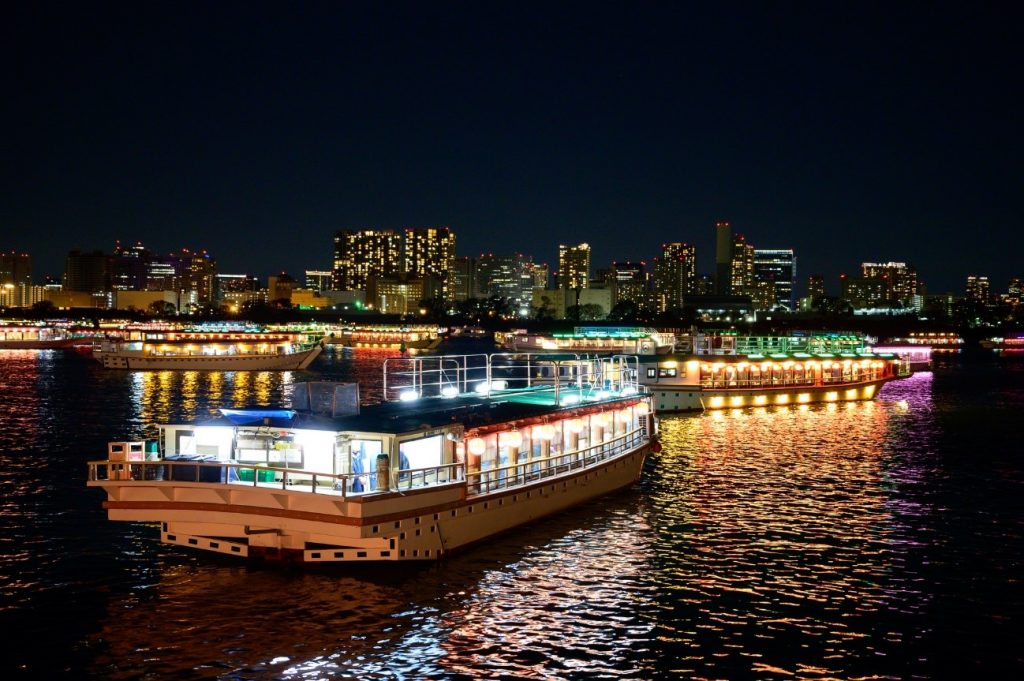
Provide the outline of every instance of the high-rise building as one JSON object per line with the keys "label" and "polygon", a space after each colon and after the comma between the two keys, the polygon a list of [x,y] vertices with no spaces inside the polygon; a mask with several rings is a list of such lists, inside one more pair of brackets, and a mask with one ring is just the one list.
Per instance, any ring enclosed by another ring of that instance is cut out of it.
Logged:
{"label": "high-rise building", "polygon": [[826,296],[825,287],[825,281],[824,276],[817,274],[813,274],[808,276],[807,287],[807,297],[812,299]]}
{"label": "high-rise building", "polygon": [[456,301],[465,301],[480,296],[480,288],[477,282],[477,258],[470,256],[457,256],[454,261],[453,270],[452,299]]}
{"label": "high-rise building", "polygon": [[1015,277],[1009,280],[1007,297],[1012,304],[1020,304],[1024,298],[1024,283],[1021,278]]}
{"label": "high-rise building", "polygon": [[752,244],[747,243],[744,235],[738,234],[733,236],[730,285],[729,295],[754,295],[754,248]]}
{"label": "high-rise building", "polygon": [[155,258],[145,263],[145,282],[144,289],[150,291],[180,291],[180,280],[178,266],[168,258]]}
{"label": "high-rise building", "polygon": [[968,299],[984,303],[989,301],[990,291],[989,280],[987,276],[968,275],[966,282],[966,296]]}
{"label": "high-rise building", "polygon": [[165,255],[156,255],[139,242],[132,246],[124,246],[118,241],[111,256],[107,256],[106,280],[109,291],[175,291],[179,296],[182,305],[214,302],[217,298],[215,281],[216,262],[207,251],[186,249]]}
{"label": "high-rise building", "polygon": [[120,291],[140,291],[147,290],[147,265],[153,260],[153,254],[139,241],[133,246],[123,246],[119,241],[115,241],[114,255],[110,257],[108,266],[110,285],[113,290]]}
{"label": "high-rise building", "polygon": [[715,292],[719,295],[729,295],[731,291],[732,276],[733,242],[730,222],[720,221],[715,224],[716,242]]}
{"label": "high-rise building", "polygon": [[279,303],[291,305],[292,294],[296,287],[296,280],[284,271],[278,274],[269,276],[267,289],[269,302],[272,304]]}
{"label": "high-rise building", "polygon": [[696,278],[696,246],[678,242],[663,243],[660,257],[656,260],[654,268],[654,288],[656,308],[660,311],[682,306],[684,295],[695,294]]}
{"label": "high-rise building", "polygon": [[532,256],[517,254],[506,256],[491,254],[482,254],[477,261],[477,282],[483,298],[495,296],[507,299],[516,310],[528,309],[532,301],[533,284],[532,267]]}
{"label": "high-rise building", "polygon": [[909,307],[913,305],[918,286],[916,269],[902,262],[872,263],[862,263],[862,278],[869,279],[877,279],[885,282],[885,295],[880,306],[887,306],[891,307],[901,305]]}
{"label": "high-rise building", "polygon": [[702,296],[709,296],[715,294],[715,279],[711,274],[705,273],[698,276],[693,287],[692,294]]}
{"label": "high-rise building", "polygon": [[[772,282],[773,294],[767,307],[762,309],[769,309],[781,306],[789,310],[796,310],[796,291],[797,261],[792,249],[753,249],[753,274],[755,282]],[[763,294],[763,286],[757,291]]]}
{"label": "high-rise building", "polygon": [[611,271],[612,295],[612,305],[622,301],[629,301],[640,307],[647,307],[649,303],[649,294],[648,279],[645,262],[613,262]]}
{"label": "high-rise building", "polygon": [[243,274],[215,274],[214,281],[215,299],[218,303],[227,307],[229,311],[236,313],[242,310],[246,304],[268,303],[268,291],[261,288],[259,279],[253,275]]}
{"label": "high-rise building", "polygon": [[581,243],[575,246],[559,244],[559,284],[560,288],[574,289],[578,288],[583,289],[588,288],[589,284],[591,249],[588,243]]}
{"label": "high-rise building", "polygon": [[216,262],[206,250],[195,250],[183,249],[179,252],[170,254],[169,259],[176,267],[178,278],[179,293],[182,305],[208,303],[214,301],[214,277],[216,273]]}
{"label": "high-rise building", "polygon": [[431,227],[415,228],[405,228],[404,249],[404,273],[413,277],[432,277],[441,283],[443,299],[454,300],[454,284],[452,280],[455,255],[455,234],[447,227]]}
{"label": "high-rise building", "polygon": [[32,282],[32,261],[30,255],[13,251],[8,253],[0,252],[0,288],[5,300],[4,305],[15,307],[28,307],[33,303]]}
{"label": "high-rise building", "polygon": [[369,276],[396,277],[400,272],[400,238],[393,230],[365,230],[341,230],[336,233],[334,241],[334,265],[333,270],[335,290],[365,290]]}
{"label": "high-rise building", "polygon": [[320,292],[331,290],[332,288],[333,273],[331,271],[317,270],[305,270],[305,287],[310,290]]}
{"label": "high-rise building", "polygon": [[881,308],[889,305],[890,286],[888,280],[880,277],[848,277],[844,274],[840,277],[842,297],[848,301],[854,308],[861,309]]}
{"label": "high-rise building", "polygon": [[63,291],[70,292],[101,293],[109,290],[108,273],[109,258],[101,251],[95,251],[91,253],[84,253],[78,250],[73,250],[67,254],[63,284]]}
{"label": "high-rise building", "polygon": [[536,288],[547,288],[550,275],[549,272],[549,265],[546,263],[534,263],[532,267],[533,286]]}

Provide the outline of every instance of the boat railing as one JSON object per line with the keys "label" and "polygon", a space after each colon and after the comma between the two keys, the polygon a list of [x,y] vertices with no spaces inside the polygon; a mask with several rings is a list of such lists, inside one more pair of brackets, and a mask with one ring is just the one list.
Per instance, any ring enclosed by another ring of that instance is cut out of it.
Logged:
{"label": "boat railing", "polygon": [[561,404],[560,394],[576,393],[580,401],[600,393],[623,394],[644,392],[637,380],[638,359],[635,355],[591,356],[574,353],[507,353],[387,358],[384,363],[384,400],[391,401],[436,396],[454,397],[459,394],[474,392],[488,396],[521,389],[553,392],[555,403]]}
{"label": "boat railing", "polygon": [[[346,498],[384,490],[378,489],[376,472],[335,474],[288,468],[276,468],[232,462],[192,460],[184,461],[162,459],[150,461],[88,461],[88,481],[125,481],[203,483],[278,489],[292,491],[336,495]],[[459,482],[465,479],[465,468],[463,463],[451,463],[430,467],[392,471],[388,486],[395,491]]]}
{"label": "boat railing", "polygon": [[[288,468],[277,468],[233,462],[192,460],[180,461],[161,459],[148,461],[88,461],[88,480],[92,482],[113,481],[152,483],[188,483],[239,486],[337,496],[345,499],[383,491],[378,484],[376,472],[335,474]],[[530,483],[596,464],[639,446],[647,439],[645,427],[639,427],[614,437],[574,450],[559,452],[546,457],[533,457],[498,467],[467,473],[465,465],[458,462],[420,468],[390,471],[389,489],[400,492],[466,481],[472,495]]]}
{"label": "boat railing", "polygon": [[637,447],[647,440],[646,430],[640,427],[615,437],[580,449],[558,453],[550,456],[520,461],[502,466],[468,473],[467,482],[469,494],[484,494],[498,490],[520,486],[575,470],[589,467]]}

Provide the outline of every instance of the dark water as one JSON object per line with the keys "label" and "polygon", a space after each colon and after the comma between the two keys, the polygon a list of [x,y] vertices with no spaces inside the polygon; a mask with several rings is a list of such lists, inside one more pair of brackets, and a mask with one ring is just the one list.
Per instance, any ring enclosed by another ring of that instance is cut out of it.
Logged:
{"label": "dark water", "polygon": [[[1024,671],[1021,636],[1024,510],[1024,358],[955,358],[935,371],[887,386],[875,403],[727,412],[663,419],[664,450],[653,458],[639,487],[503,536],[437,565],[298,569],[262,568],[159,544],[155,527],[107,522],[100,507],[102,492],[85,489],[85,460],[104,458],[106,441],[151,435],[154,424],[204,416],[220,405],[279,404],[305,375],[104,372],[85,359],[60,353],[0,351],[0,669],[3,677],[144,679],[503,678],[901,679],[922,678],[1000,678]],[[382,354],[323,357],[313,368],[337,377],[375,377]]]}

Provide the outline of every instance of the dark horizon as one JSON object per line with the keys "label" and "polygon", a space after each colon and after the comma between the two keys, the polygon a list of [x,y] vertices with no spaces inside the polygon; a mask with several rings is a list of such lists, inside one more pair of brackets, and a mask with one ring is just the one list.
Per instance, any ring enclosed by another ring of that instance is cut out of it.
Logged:
{"label": "dark horizon", "polygon": [[594,270],[614,260],[652,260],[665,240],[697,244],[699,273],[713,271],[713,223],[725,218],[757,248],[795,248],[801,290],[808,274],[821,272],[834,292],[841,272],[856,274],[862,261],[908,261],[931,292],[962,291],[966,274],[988,275],[995,291],[1023,272],[1019,199],[1024,153],[1013,92],[1021,90],[1020,7],[940,5],[740,6],[732,10],[668,5],[305,5],[299,8],[235,3],[115,7],[20,6],[8,12],[6,136],[0,249],[30,252],[36,276],[61,273],[69,249],[111,251],[115,240],[143,242],[156,252],[206,247],[224,272],[270,273],[328,267],[336,229],[448,224],[457,234],[459,255],[520,251],[557,267],[557,243],[592,243]]}

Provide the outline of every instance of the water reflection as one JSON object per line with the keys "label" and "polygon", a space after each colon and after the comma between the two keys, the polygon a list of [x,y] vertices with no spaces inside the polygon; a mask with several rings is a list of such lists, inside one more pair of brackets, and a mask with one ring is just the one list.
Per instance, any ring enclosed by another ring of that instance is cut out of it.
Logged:
{"label": "water reflection", "polygon": [[0,353],[0,403],[5,409],[18,408],[8,415],[11,420],[10,426],[0,430],[0,452],[22,448],[37,437],[41,418],[43,417],[40,395],[46,388],[47,372],[40,370],[40,365],[45,365],[54,351],[30,350],[14,350],[2,349]]}
{"label": "water reflection", "polygon": [[701,677],[852,676],[870,673],[878,657],[918,642],[923,634],[917,628],[892,625],[892,612],[920,615],[928,605],[928,597],[905,555],[916,530],[905,521],[909,508],[893,502],[893,468],[890,432],[901,427],[902,411],[884,400],[839,407],[834,405],[733,412],[697,417],[666,418],[662,423],[665,444],[652,485],[653,502],[662,512],[653,520],[664,540],[656,545],[659,603],[664,619],[659,638],[670,650],[689,651],[676,666],[661,671]]}
{"label": "water reflection", "polygon": [[[887,385],[876,402],[731,411],[662,420],[664,451],[653,458],[639,488],[494,539],[438,565],[300,570],[257,569],[159,543],[151,526],[107,522],[96,490],[84,488],[85,462],[101,453],[106,441],[140,436],[158,423],[202,418],[221,406],[284,403],[300,374],[113,372],[62,353],[23,353],[0,365],[0,629],[5,632],[5,665],[37,677],[156,678],[593,678],[909,678],[935,676],[993,679],[998,665],[1021,664],[1016,623],[1022,607],[1018,580],[1024,522],[1018,509],[1023,475],[1015,420],[1024,408],[1024,362],[945,369]],[[320,376],[377,380],[385,352],[332,353],[314,366]]]}
{"label": "water reflection", "polygon": [[292,372],[180,372],[172,371],[127,373],[134,410],[135,436],[155,437],[158,424],[181,422],[215,416],[218,409],[251,406],[279,406],[289,403],[294,381]]}
{"label": "water reflection", "polygon": [[481,551],[464,553],[441,564],[389,566],[364,568],[350,566],[303,572],[258,569],[203,560],[169,565],[128,594],[112,600],[99,630],[83,644],[96,652],[94,671],[112,679],[189,674],[235,678],[276,678],[296,676],[304,679],[466,676],[475,678],[538,675],[556,679],[579,673],[629,675],[638,673],[637,661],[651,644],[655,607],[647,560],[654,537],[632,492],[497,539]]}

